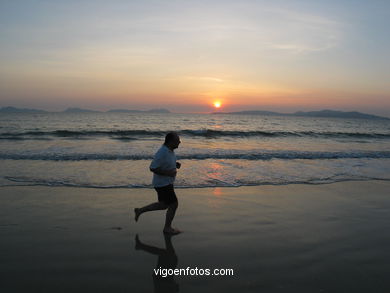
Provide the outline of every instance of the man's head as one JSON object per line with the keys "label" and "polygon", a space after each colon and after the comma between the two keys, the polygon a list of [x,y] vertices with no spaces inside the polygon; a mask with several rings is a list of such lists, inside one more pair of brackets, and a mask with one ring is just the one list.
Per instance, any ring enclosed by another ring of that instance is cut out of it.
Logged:
{"label": "man's head", "polygon": [[165,140],[164,144],[169,148],[173,150],[174,149],[178,148],[178,147],[181,142],[179,136],[176,132],[170,132],[165,135]]}

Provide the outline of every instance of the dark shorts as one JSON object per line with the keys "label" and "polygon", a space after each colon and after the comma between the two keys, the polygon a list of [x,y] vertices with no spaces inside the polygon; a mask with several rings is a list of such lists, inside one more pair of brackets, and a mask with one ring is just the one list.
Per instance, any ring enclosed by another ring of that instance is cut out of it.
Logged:
{"label": "dark shorts", "polygon": [[169,185],[161,187],[155,187],[155,189],[157,192],[158,196],[158,200],[159,202],[163,202],[168,205],[174,203],[178,201],[175,193],[174,188],[172,184]]}

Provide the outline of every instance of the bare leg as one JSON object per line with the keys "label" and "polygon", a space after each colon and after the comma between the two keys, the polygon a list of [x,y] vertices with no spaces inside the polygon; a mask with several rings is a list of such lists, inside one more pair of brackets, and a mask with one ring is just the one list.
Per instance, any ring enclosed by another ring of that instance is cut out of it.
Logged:
{"label": "bare leg", "polygon": [[181,233],[180,232],[180,231],[173,228],[172,228],[171,224],[175,215],[178,205],[178,201],[174,203],[170,204],[166,213],[166,220],[164,229],[164,233],[175,234]]}
{"label": "bare leg", "polygon": [[169,208],[167,207],[169,206],[162,202],[157,202],[150,204],[141,208],[136,208],[134,209],[135,215],[135,221],[138,221],[139,216],[143,213],[146,212],[158,210],[163,210]]}

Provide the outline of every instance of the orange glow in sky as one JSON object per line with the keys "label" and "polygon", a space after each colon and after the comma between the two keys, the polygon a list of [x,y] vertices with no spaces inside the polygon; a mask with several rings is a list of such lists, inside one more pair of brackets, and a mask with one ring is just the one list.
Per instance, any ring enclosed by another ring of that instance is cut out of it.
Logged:
{"label": "orange glow in sky", "polygon": [[[289,113],[301,110],[306,111],[329,109],[362,112],[390,116],[389,50],[390,40],[388,36],[390,1],[360,1],[358,7],[351,8],[347,0],[332,1],[326,0],[311,1],[293,0],[270,1],[232,0],[198,1],[160,1],[100,1],[100,5],[90,5],[96,1],[1,1],[0,54],[0,107],[11,106],[61,111],[70,106],[98,110],[122,109],[141,110],[164,108],[176,113],[208,113],[212,110],[225,111],[264,110]],[[20,11],[30,12],[28,18]],[[371,46],[380,43],[380,47]]]}

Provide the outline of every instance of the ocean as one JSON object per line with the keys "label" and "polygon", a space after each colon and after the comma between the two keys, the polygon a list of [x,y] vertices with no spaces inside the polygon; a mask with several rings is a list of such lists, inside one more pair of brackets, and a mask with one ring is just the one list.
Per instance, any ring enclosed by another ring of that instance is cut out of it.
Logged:
{"label": "ocean", "polygon": [[254,185],[319,184],[356,180],[390,180],[390,120],[380,120],[301,117],[218,114],[98,113],[9,113],[0,115],[0,186],[28,185],[69,186],[103,188],[151,188],[152,173],[148,169],[154,154],[163,142],[165,134],[169,131],[178,131],[182,142],[175,152],[182,165],[175,182],[177,188],[224,187],[233,187]]}

